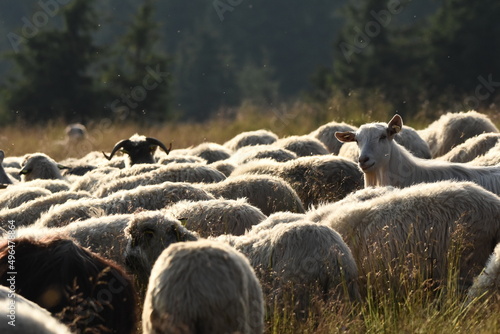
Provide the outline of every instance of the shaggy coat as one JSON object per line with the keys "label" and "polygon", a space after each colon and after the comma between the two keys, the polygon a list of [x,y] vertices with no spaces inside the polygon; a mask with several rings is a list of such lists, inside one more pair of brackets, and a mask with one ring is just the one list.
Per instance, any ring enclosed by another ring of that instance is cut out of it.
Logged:
{"label": "shaggy coat", "polygon": [[444,155],[456,146],[460,145],[468,139],[484,133],[499,133],[498,129],[488,117],[475,111],[467,111],[469,112],[449,113],[441,116],[439,119],[432,123],[425,129],[418,131],[421,137],[428,143],[431,150],[432,157],[435,158]]}
{"label": "shaggy coat", "polygon": [[9,241],[5,240],[0,242],[0,283],[4,285],[8,284],[9,272],[9,245],[15,243],[15,268],[17,273],[15,277],[16,292],[39,305],[58,317],[64,323],[72,326],[75,331],[82,332],[93,329],[100,332],[121,333],[134,333],[136,328],[136,302],[133,284],[120,267],[77,245],[71,240],[58,238],[37,240],[26,238],[17,238]]}
{"label": "shaggy coat", "polygon": [[257,145],[253,146],[249,146],[243,147],[234,153],[229,160],[232,164],[239,165],[247,163],[254,160],[265,159],[271,159],[276,161],[281,162],[292,160],[297,158],[297,154],[289,150],[283,148],[275,147],[272,145]]}
{"label": "shaggy coat", "polygon": [[278,147],[294,152],[297,156],[302,157],[320,155],[325,155],[330,154],[326,147],[322,142],[315,138],[307,135],[301,136],[291,136],[284,138],[279,139],[272,145]]}
{"label": "shaggy coat", "polygon": [[245,146],[266,145],[272,144],[278,140],[278,136],[272,132],[267,130],[257,130],[255,131],[249,131],[240,133],[231,139],[225,142],[223,146],[234,152],[240,148]]}
{"label": "shaggy coat", "polygon": [[474,282],[468,292],[468,300],[471,301],[476,298],[480,298],[488,297],[492,295],[498,295],[500,292],[500,242],[495,248],[493,252],[488,260],[484,269],[478,277],[474,279]]}
{"label": "shaggy coat", "polygon": [[167,208],[166,211],[181,221],[187,229],[197,232],[201,237],[206,238],[210,236],[217,236],[223,234],[242,235],[253,226],[265,220],[266,216],[257,208],[247,203],[245,199],[232,200],[218,199],[206,201],[180,201]]}
{"label": "shaggy coat", "polygon": [[485,133],[468,139],[463,143],[455,147],[450,151],[444,155],[439,158],[440,160],[463,163],[469,162],[475,159],[480,156],[484,155],[491,149],[499,143],[500,139],[500,133]]}
{"label": "shaggy coat", "polygon": [[163,252],[156,262],[152,270],[144,305],[142,319],[143,333],[226,333],[259,334],[264,332],[264,309],[262,292],[260,284],[254,272],[247,259],[240,253],[231,247],[212,241],[203,240],[189,243],[178,243],[170,246]]}
{"label": "shaggy coat", "polygon": [[459,262],[457,266],[461,287],[468,287],[481,270],[496,244],[500,241],[500,198],[471,182],[445,181],[418,185],[407,188],[378,193],[361,201],[351,198],[330,205],[330,214],[321,214],[314,218],[310,212],[307,216],[331,227],[340,233],[352,251],[363,277],[370,275],[372,279],[394,283],[393,289],[397,288],[401,277],[413,278],[419,272],[422,279],[431,279],[438,283],[446,279],[449,267],[448,263],[450,252],[458,257]]}
{"label": "shaggy coat", "polygon": [[395,115],[389,123],[372,123],[361,126],[356,133],[350,132],[336,133],[337,139],[344,142],[356,141],[360,149],[359,164],[364,173],[365,187],[374,186],[386,186],[405,187],[424,182],[434,182],[444,180],[472,181],[495,193],[500,195],[500,168],[490,167],[476,167],[466,166],[462,164],[431,160],[420,159],[413,156],[403,147],[394,141],[394,136],[403,128],[403,121],[399,115]]}
{"label": "shaggy coat", "polygon": [[22,181],[30,181],[36,179],[64,179],[60,171],[63,167],[57,163],[50,157],[42,153],[33,153],[25,156],[21,167],[22,167],[21,171],[19,172],[22,176]]}
{"label": "shaggy coat", "polygon": [[51,195],[52,193],[48,190],[43,188],[37,187],[25,187],[21,185],[11,185],[7,189],[0,191],[0,208],[4,209],[8,209],[15,208],[25,203],[27,203],[35,199]]}

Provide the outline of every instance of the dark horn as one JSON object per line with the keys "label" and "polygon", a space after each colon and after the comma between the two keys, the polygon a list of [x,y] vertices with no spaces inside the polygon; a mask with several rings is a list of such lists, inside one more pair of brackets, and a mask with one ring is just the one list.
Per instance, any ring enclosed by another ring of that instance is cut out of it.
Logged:
{"label": "dark horn", "polygon": [[116,143],[109,157],[105,152],[102,152],[106,158],[106,159],[111,160],[111,159],[118,150],[131,143],[129,139],[125,139]]}
{"label": "dark horn", "polygon": [[170,143],[170,145],[168,149],[166,148],[164,144],[157,139],[156,138],[148,137],[147,136],[146,141],[149,143],[153,145],[159,146],[162,150],[164,150],[167,154],[168,155],[172,148],[172,143]]}

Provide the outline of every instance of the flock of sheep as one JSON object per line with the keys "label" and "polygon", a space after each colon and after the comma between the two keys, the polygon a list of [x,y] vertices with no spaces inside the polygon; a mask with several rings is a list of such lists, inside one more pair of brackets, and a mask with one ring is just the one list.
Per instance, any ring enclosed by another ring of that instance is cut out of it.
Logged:
{"label": "flock of sheep", "polygon": [[244,132],[222,144],[206,143],[184,149],[171,149],[155,138],[136,135],[118,142],[109,154],[94,151],[81,158],[57,162],[41,152],[6,158],[0,150],[0,285],[0,305],[7,319],[0,322],[0,332],[7,332],[14,324],[25,333],[134,333],[141,325],[143,333],[264,333],[265,316],[291,305],[297,317],[307,318],[313,300],[363,303],[369,284],[398,291],[406,288],[400,278],[431,280],[436,286],[449,279],[450,252],[455,250],[460,260],[456,264],[458,283],[469,300],[495,294],[500,288],[500,165],[500,132],[486,116],[473,111],[446,114],[421,131],[406,126],[398,114],[387,123],[370,123],[359,128],[343,123],[330,122],[307,135],[282,138],[267,130]]}

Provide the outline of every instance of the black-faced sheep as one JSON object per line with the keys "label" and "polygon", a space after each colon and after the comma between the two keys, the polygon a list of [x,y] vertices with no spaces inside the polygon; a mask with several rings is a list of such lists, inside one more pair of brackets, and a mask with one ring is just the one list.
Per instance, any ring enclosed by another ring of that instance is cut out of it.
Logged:
{"label": "black-faced sheep", "polygon": [[403,127],[403,121],[399,115],[395,115],[388,124],[384,123],[372,123],[363,125],[355,132],[337,132],[336,136],[338,140],[345,142],[356,141],[360,149],[359,164],[364,173],[365,187],[372,186],[384,186],[389,185],[399,187],[404,187],[424,182],[434,182],[442,180],[455,180],[472,181],[495,193],[500,195],[500,168],[467,166],[463,164],[417,158],[412,155],[403,147],[394,141],[394,137]]}
{"label": "black-faced sheep", "polygon": [[470,112],[449,113],[442,115],[439,119],[432,123],[427,128],[418,131],[421,137],[428,143],[431,150],[432,157],[435,158],[443,155],[450,151],[453,147],[457,146],[464,142],[468,139],[487,132],[499,133],[498,129],[488,117],[475,111],[468,111]]}
{"label": "black-faced sheep", "polygon": [[263,221],[266,217],[259,209],[247,203],[245,199],[232,200],[220,199],[205,201],[180,201],[166,208],[166,211],[181,221],[186,228],[197,233],[202,237],[217,236],[223,234],[242,235],[253,226]]}
{"label": "black-faced sheep", "polygon": [[0,282],[4,285],[8,284],[7,279],[11,277],[9,266],[9,255],[10,245],[15,245],[15,284],[17,293],[45,308],[64,323],[80,333],[89,330],[116,333],[134,333],[136,328],[136,300],[134,287],[132,282],[120,267],[77,245],[71,240],[58,238],[38,240],[26,238],[17,238],[0,242]]}
{"label": "black-faced sheep", "polygon": [[212,241],[203,240],[189,243],[179,243],[172,245],[163,251],[153,267],[146,295],[142,317],[143,333],[226,333],[259,334],[264,332],[264,310],[262,292],[258,279],[248,261],[241,253],[226,245]]}
{"label": "black-faced sheep", "polygon": [[107,160],[111,160],[116,152],[121,151],[128,155],[129,159],[127,161],[130,166],[136,164],[151,163],[155,163],[154,153],[157,147],[160,147],[164,152],[169,153],[171,149],[171,147],[167,149],[165,145],[157,139],[151,137],[147,137],[136,134],[131,137],[127,139],[122,140],[116,143],[111,152],[109,156],[103,153]]}

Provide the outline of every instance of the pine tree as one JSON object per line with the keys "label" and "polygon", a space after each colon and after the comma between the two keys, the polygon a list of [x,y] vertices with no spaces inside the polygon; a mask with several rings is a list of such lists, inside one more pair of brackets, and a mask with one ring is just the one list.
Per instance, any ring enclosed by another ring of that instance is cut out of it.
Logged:
{"label": "pine tree", "polygon": [[92,33],[97,30],[98,24],[96,13],[92,9],[92,0],[76,0],[60,9],[64,24],[62,29],[49,28],[45,30],[40,30],[36,35],[29,39],[19,53],[10,55],[15,62],[17,71],[11,78],[6,99],[7,108],[11,113],[15,113],[27,121],[45,121],[51,118],[59,118],[69,121],[83,121],[87,118],[102,114],[102,95],[95,90],[95,80],[91,72],[98,59],[100,50],[92,41]]}

